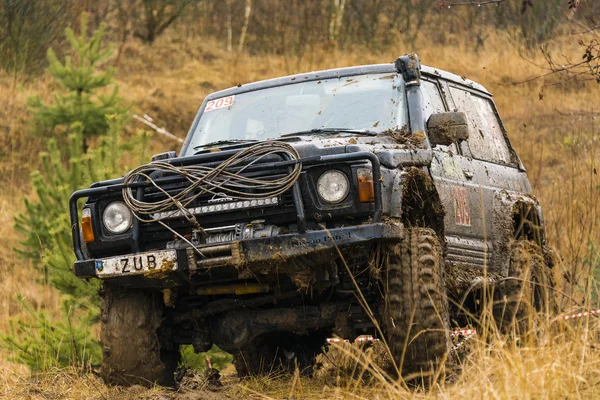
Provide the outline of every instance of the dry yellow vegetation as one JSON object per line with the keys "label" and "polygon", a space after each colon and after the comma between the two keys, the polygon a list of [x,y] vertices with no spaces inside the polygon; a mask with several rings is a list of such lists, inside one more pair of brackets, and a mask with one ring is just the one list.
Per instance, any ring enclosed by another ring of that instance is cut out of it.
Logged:
{"label": "dry yellow vegetation", "polygon": [[[123,97],[134,103],[134,112],[148,114],[174,134],[184,137],[202,98],[209,92],[242,83],[310,70],[393,61],[397,56],[415,50],[423,63],[463,75],[481,83],[493,92],[511,140],[527,169],[536,194],[543,205],[550,243],[561,256],[562,262],[557,275],[565,292],[579,300],[590,297],[562,279],[564,275],[585,284],[589,269],[599,262],[600,241],[598,198],[600,193],[598,129],[600,85],[593,83],[559,83],[559,76],[548,82],[556,84],[541,89],[541,79],[518,85],[510,84],[542,74],[543,58],[535,53],[522,56],[507,38],[496,36],[486,41],[486,47],[476,53],[467,45],[433,46],[423,37],[413,49],[400,44],[378,53],[357,46],[343,50],[317,48],[301,59],[270,55],[229,54],[213,41],[188,41],[173,37],[161,37],[151,48],[129,42],[119,60],[117,77]],[[10,354],[2,353],[0,363],[0,397],[34,399],[138,399],[169,399],[274,398],[278,399],[347,398],[499,398],[598,398],[600,391],[600,354],[597,346],[598,324],[595,317],[561,325],[540,323],[538,339],[516,347],[498,336],[472,340],[460,374],[431,388],[429,392],[413,391],[371,373],[370,383],[347,377],[336,378],[335,372],[314,378],[259,378],[241,382],[229,375],[224,378],[225,387],[215,391],[203,390],[175,393],[159,388],[147,390],[138,387],[123,389],[106,387],[92,374],[78,374],[73,371],[53,371],[31,378],[25,367],[8,362]],[[36,307],[58,313],[58,296],[54,289],[40,284],[33,269],[12,251],[19,241],[13,229],[13,216],[22,209],[23,196],[30,195],[29,172],[36,167],[41,141],[27,133],[26,97],[38,92],[47,98],[53,87],[47,76],[21,83],[10,76],[0,76],[0,258],[0,330],[8,329],[9,318],[21,315],[16,293],[22,294]],[[555,52],[580,57],[575,37],[553,43]],[[177,149],[175,142],[155,134],[153,148],[156,152]],[[140,126],[132,120],[125,135],[133,135]]]}

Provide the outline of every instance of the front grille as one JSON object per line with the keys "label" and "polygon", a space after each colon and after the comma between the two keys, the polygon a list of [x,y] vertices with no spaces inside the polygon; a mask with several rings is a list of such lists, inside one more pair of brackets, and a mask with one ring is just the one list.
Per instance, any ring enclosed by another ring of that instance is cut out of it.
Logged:
{"label": "front grille", "polygon": [[[189,214],[197,215],[216,214],[238,210],[265,207],[269,208],[282,205],[281,200],[279,196],[273,196],[265,198],[254,199],[250,196],[246,199],[235,199],[227,196],[223,193],[216,192],[216,193],[207,193],[196,198],[191,202],[185,205],[186,210],[188,210]],[[144,201],[149,202],[155,202],[164,200],[167,198],[166,194],[156,187],[149,187],[144,190]],[[185,189],[190,184],[182,178],[177,182],[170,183],[160,187],[171,196],[175,196]],[[163,219],[182,218],[184,213],[174,206],[170,209],[153,215],[155,219]],[[269,171],[261,176],[253,173],[253,177],[271,180],[281,178],[285,174],[273,174]],[[252,190],[244,190],[251,196]]]}
{"label": "front grille", "polygon": [[[217,194],[207,193],[199,196],[184,207],[195,216],[202,229],[222,226],[232,223],[248,223],[255,220],[263,220],[271,224],[279,224],[294,223],[296,219],[296,212],[291,189],[279,196],[273,196],[266,199],[252,199],[249,195],[247,200],[224,198]],[[180,176],[160,176],[160,189],[154,186],[150,186],[143,189],[143,201],[148,202],[157,202],[167,199],[165,192],[172,196],[179,194],[189,186],[190,182]],[[158,242],[173,240],[173,232],[156,222],[140,223],[140,236],[142,247],[150,248],[157,246]],[[163,223],[167,224],[169,228],[183,235],[189,234],[195,228],[180,209],[173,207],[158,214],[154,214],[152,218],[163,218]],[[259,169],[261,164],[257,164],[252,171],[244,172],[244,176],[269,180],[273,180],[287,175],[287,167]],[[245,193],[252,194],[252,189],[241,189]],[[155,181],[158,177],[152,177]]]}

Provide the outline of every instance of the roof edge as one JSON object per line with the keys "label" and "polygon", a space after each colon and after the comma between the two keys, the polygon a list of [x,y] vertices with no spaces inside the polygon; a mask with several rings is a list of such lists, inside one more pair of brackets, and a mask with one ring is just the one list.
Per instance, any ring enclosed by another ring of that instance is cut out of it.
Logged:
{"label": "roof edge", "polygon": [[[285,76],[272,78],[265,80],[251,82],[233,87],[214,92],[205,97],[209,100],[212,99],[264,88],[278,86],[312,80],[325,79],[340,78],[353,75],[358,75],[376,73],[398,72],[394,63],[387,63],[383,64],[374,64],[313,71]],[[491,94],[483,85],[466,78],[453,73],[426,65],[422,65],[421,70],[422,74],[445,79],[471,88],[485,93],[491,96]]]}

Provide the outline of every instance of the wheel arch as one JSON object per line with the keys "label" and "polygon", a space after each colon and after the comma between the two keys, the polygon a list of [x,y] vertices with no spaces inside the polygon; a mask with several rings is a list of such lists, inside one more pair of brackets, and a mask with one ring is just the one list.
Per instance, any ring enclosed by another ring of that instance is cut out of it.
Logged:
{"label": "wheel arch", "polygon": [[403,178],[402,198],[401,207],[401,221],[405,227],[415,227],[430,228],[434,230],[441,241],[445,244],[445,235],[444,222],[445,210],[433,180],[425,170],[415,167],[406,168]]}
{"label": "wheel arch", "polygon": [[521,198],[512,203],[512,239],[517,240],[527,240],[535,243],[542,248],[545,244],[546,240],[542,212],[541,208],[537,202],[528,198]]}

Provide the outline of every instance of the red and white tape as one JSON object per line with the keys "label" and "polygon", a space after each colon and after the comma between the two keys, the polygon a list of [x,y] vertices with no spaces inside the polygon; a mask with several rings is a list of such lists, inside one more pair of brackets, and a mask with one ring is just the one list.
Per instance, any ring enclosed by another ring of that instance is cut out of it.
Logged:
{"label": "red and white tape", "polygon": [[[595,309],[595,310],[580,312],[562,316],[561,319],[566,320],[576,319],[581,318],[587,317],[589,315],[600,315],[600,309]],[[462,337],[466,339],[470,338],[473,336],[477,335],[476,329],[458,329],[450,332],[450,337]],[[364,335],[358,337],[353,341],[356,343],[361,343],[375,341],[379,340],[370,335]],[[345,339],[337,338],[328,338],[327,343],[348,343],[351,341]]]}
{"label": "red and white tape", "polygon": [[476,330],[474,329],[456,329],[458,330],[451,331],[450,334],[451,337],[455,337],[460,336],[467,337],[472,336],[477,334]]}
{"label": "red and white tape", "polygon": [[[358,337],[353,341],[356,343],[361,343],[374,341],[378,341],[380,339],[373,338],[373,336],[369,335],[363,335]],[[341,342],[349,343],[350,341],[345,339],[337,338],[328,338],[326,343],[343,343]]]}
{"label": "red and white tape", "polygon": [[600,315],[600,309],[595,309],[597,310],[586,311],[563,316],[562,319],[567,320],[581,318],[586,317],[589,315]]}
{"label": "red and white tape", "polygon": [[[450,337],[469,337],[477,334],[476,329],[459,329],[450,332]],[[370,335],[363,335],[358,337],[353,341],[356,343],[362,343],[380,340]],[[351,341],[346,339],[336,338],[328,338],[327,343],[348,343]]]}

